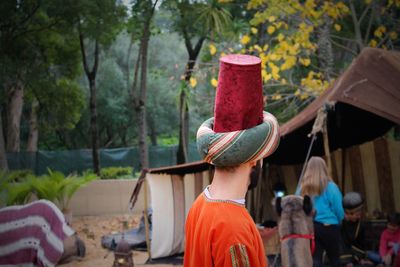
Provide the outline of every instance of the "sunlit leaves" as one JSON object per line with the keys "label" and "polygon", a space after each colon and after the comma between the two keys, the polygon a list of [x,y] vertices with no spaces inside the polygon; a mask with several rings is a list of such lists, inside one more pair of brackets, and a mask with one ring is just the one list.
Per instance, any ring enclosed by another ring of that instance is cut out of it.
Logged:
{"label": "sunlit leaves", "polygon": [[251,39],[249,36],[250,35],[244,35],[241,39],[241,41],[240,39],[241,44],[245,45],[249,43]]}
{"label": "sunlit leaves", "polygon": [[216,46],[213,44],[209,44],[209,49],[210,55],[215,55],[217,51]]}
{"label": "sunlit leaves", "polygon": [[303,66],[309,66],[311,62],[309,58],[300,58],[299,61]]}
{"label": "sunlit leaves", "polygon": [[301,86],[307,89],[311,92],[313,92],[318,95],[320,93],[324,91],[329,86],[329,82],[321,79],[322,78],[322,74],[320,73],[315,73],[314,71],[310,71],[306,77],[302,79],[301,80]]}
{"label": "sunlit leaves", "polygon": [[395,40],[398,38],[398,34],[395,32],[393,31],[389,33],[389,35],[390,39]]}
{"label": "sunlit leaves", "polygon": [[374,47],[376,47],[378,43],[377,42],[375,39],[371,39],[369,43],[369,46]]}
{"label": "sunlit leaves", "polygon": [[190,85],[192,88],[196,87],[197,83],[197,82],[196,78],[192,77],[191,77],[189,81]]}
{"label": "sunlit leaves", "polygon": [[381,26],[379,27],[374,31],[374,35],[379,38],[382,38],[384,33],[386,32],[386,28],[385,26]]}
{"label": "sunlit leaves", "polygon": [[253,34],[257,34],[258,33],[258,29],[254,27],[251,28],[251,33]]}
{"label": "sunlit leaves", "polygon": [[213,78],[212,78],[210,82],[212,86],[216,88],[218,86],[218,82],[217,79]]}

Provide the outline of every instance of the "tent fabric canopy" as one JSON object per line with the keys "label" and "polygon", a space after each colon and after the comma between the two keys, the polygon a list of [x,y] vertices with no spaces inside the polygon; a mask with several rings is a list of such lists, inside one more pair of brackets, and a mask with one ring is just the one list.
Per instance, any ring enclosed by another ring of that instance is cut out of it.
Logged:
{"label": "tent fabric canopy", "polygon": [[[400,124],[400,53],[373,48],[365,48],[344,73],[337,79],[333,85],[301,112],[281,127],[281,141],[277,151],[266,160],[273,164],[282,165],[303,163],[311,140],[307,135],[310,133],[319,109],[325,105],[328,110],[327,124],[330,148],[331,152],[339,148],[344,148],[371,140],[382,135],[396,124]],[[322,135],[318,133],[316,142],[311,150],[312,155],[324,155]],[[330,109],[326,106],[333,104]]]}

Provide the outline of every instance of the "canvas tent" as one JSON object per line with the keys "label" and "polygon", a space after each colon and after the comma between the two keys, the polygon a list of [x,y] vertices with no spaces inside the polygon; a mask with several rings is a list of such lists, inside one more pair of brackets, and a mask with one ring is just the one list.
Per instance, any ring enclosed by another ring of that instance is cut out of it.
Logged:
{"label": "canvas tent", "polygon": [[[328,130],[330,150],[333,151],[339,148],[344,148],[363,143],[383,135],[395,124],[400,124],[400,53],[373,48],[365,48],[341,76],[335,82],[332,87],[327,90],[300,113],[281,127],[281,142],[276,152],[269,158],[269,162],[277,165],[303,163],[310,141],[307,136],[310,132],[318,111],[322,107],[327,104],[333,105],[328,112]],[[323,155],[323,143],[321,139],[314,146],[313,154]]]}
{"label": "canvas tent", "polygon": [[[268,174],[268,179],[270,184],[277,181],[285,183],[289,193],[294,193],[311,142],[310,133],[319,111],[323,108],[327,109],[327,119],[326,123],[333,178],[339,185],[344,193],[352,190],[360,192],[366,199],[367,212],[371,213],[375,210],[386,212],[400,209],[400,195],[395,193],[400,191],[400,143],[391,136],[383,136],[393,127],[400,124],[400,53],[373,48],[365,48],[333,85],[301,112],[281,127],[281,142],[276,152],[267,159],[270,166]],[[324,136],[319,132],[311,150],[311,155],[324,156]],[[252,213],[260,220],[265,219],[266,209],[259,208],[259,204],[254,203]],[[261,197],[254,197],[259,202],[264,202],[269,200]]]}
{"label": "canvas tent", "polygon": [[151,226],[152,231],[148,246],[149,255],[151,259],[156,259],[184,252],[184,226],[187,215],[191,206],[195,199],[204,189],[210,182],[212,171],[209,164],[202,162],[196,162],[192,163],[162,168],[149,169],[142,172],[142,176],[139,180],[132,196],[131,202],[133,206],[137,196],[143,182],[144,187],[147,192],[145,202],[150,206],[152,211]]}
{"label": "canvas tent", "polygon": [[[400,124],[400,53],[385,51],[380,49],[366,48],[349,67],[325,93],[313,101],[307,108],[281,127],[281,142],[276,152],[270,157],[266,159],[268,167],[263,169],[263,179],[257,188],[248,194],[246,204],[256,222],[261,222],[267,219],[274,219],[271,203],[273,196],[272,188],[275,182],[284,182],[289,193],[293,193],[297,184],[310,142],[309,134],[319,110],[328,103],[331,107],[327,113],[327,126],[333,169],[333,177],[345,192],[352,190],[360,191],[366,198],[368,212],[378,209],[388,211],[396,209],[400,211],[400,194],[394,194],[400,191],[400,142],[382,136],[395,125]],[[151,247],[151,258],[163,257],[183,251],[183,239],[184,223],[189,207],[196,197],[211,180],[211,166],[203,161],[194,163],[144,171],[142,181],[148,180],[150,194],[149,201],[153,209]],[[323,138],[319,133],[312,150],[312,155],[324,155]],[[139,181],[133,195],[132,204],[141,186]]]}

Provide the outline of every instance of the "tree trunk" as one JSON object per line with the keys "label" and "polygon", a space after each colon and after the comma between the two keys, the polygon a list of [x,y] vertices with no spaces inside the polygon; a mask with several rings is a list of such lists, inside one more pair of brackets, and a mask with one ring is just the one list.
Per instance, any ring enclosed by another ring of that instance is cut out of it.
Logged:
{"label": "tree trunk", "polygon": [[[177,155],[177,164],[182,164],[187,162],[188,158],[189,128],[189,109],[187,101],[186,90],[182,89],[180,95],[180,101],[179,106],[180,116],[179,137],[179,141]],[[201,37],[196,44],[195,48],[192,47],[190,40],[185,31],[183,33],[187,50],[189,55],[189,59],[186,65],[185,74],[184,74],[186,85],[187,87],[192,75],[194,66],[195,66],[197,58],[200,52],[203,43],[206,37]]]}
{"label": "tree trunk", "polygon": [[158,145],[157,144],[157,136],[155,124],[153,116],[149,116],[148,119],[148,127],[150,132],[149,132],[151,143],[154,146]]}
{"label": "tree trunk", "polygon": [[330,38],[330,30],[332,22],[330,18],[325,14],[323,18],[324,22],[318,29],[318,53],[319,63],[323,73],[326,80],[330,81],[333,79],[334,57],[333,58],[332,44]]}
{"label": "tree trunk", "polygon": [[189,128],[188,124],[189,120],[188,110],[188,106],[186,102],[186,93],[184,89],[181,91],[180,98],[180,104],[179,102],[180,113],[179,140],[177,155],[177,164],[181,164],[186,163],[188,159],[188,155],[187,151],[188,147],[188,136]]}
{"label": "tree trunk", "polygon": [[20,125],[22,113],[23,105],[23,101],[24,93],[22,83],[18,82],[6,89],[8,98],[7,113],[7,152],[20,152]]}
{"label": "tree trunk", "polygon": [[[134,79],[132,87],[132,97],[133,101],[138,117],[138,130],[140,166],[141,169],[145,169],[149,167],[149,160],[147,138],[146,104],[147,100],[147,65],[148,47],[150,36],[150,26],[154,11],[157,4],[158,0],[156,0],[153,5],[150,0],[148,3],[151,7],[151,9],[148,9],[146,21],[143,25],[143,31],[142,36],[140,42],[140,47],[138,52],[138,56],[135,68]],[[139,65],[140,65],[140,90],[137,98],[135,95],[137,81]]]}
{"label": "tree trunk", "polygon": [[141,50],[141,68],[140,91],[138,111],[139,141],[140,168],[145,169],[149,167],[149,160],[147,138],[147,129],[146,112],[147,90],[147,63],[148,47],[150,32],[150,23],[146,23],[145,25],[141,42],[142,49]]}
{"label": "tree trunk", "polygon": [[89,70],[87,60],[83,34],[81,31],[80,25],[78,25],[79,37],[82,59],[84,70],[86,75],[89,82],[90,92],[90,126],[92,149],[93,171],[100,177],[100,164],[99,147],[99,143],[97,123],[97,114],[96,91],[96,85],[95,81],[99,62],[99,47],[98,40],[95,40],[94,61],[92,70]]}
{"label": "tree trunk", "polygon": [[91,133],[92,149],[93,167],[94,171],[97,175],[100,175],[100,166],[99,145],[98,131],[97,124],[97,114],[96,93],[96,89],[95,78],[93,78],[89,80],[90,90],[90,129]]}
{"label": "tree trunk", "polygon": [[7,171],[8,169],[8,164],[6,154],[4,138],[3,132],[2,115],[0,111],[0,170]]}
{"label": "tree trunk", "polygon": [[37,152],[39,134],[38,127],[37,112],[39,105],[39,103],[36,98],[32,101],[31,108],[29,124],[29,134],[27,146],[27,151],[30,152]]}

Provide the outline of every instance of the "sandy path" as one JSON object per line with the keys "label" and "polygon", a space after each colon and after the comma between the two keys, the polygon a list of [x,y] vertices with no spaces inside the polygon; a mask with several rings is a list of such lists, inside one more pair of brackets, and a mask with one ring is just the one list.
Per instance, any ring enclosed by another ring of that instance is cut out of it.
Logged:
{"label": "sandy path", "polygon": [[[129,227],[137,227],[140,218],[140,214],[133,215],[125,215],[103,216],[92,216],[74,217],[72,221],[72,228],[76,230],[81,239],[86,243],[86,256],[82,259],[75,258],[68,263],[59,266],[66,267],[111,267],[114,260],[113,252],[108,252],[110,251],[101,247],[101,237],[106,234],[121,231],[123,223],[123,221],[127,221]],[[133,251],[133,256],[135,267],[140,266],[164,267],[171,266],[183,266],[181,265],[157,264],[145,265],[148,258],[147,252],[137,251]]]}

